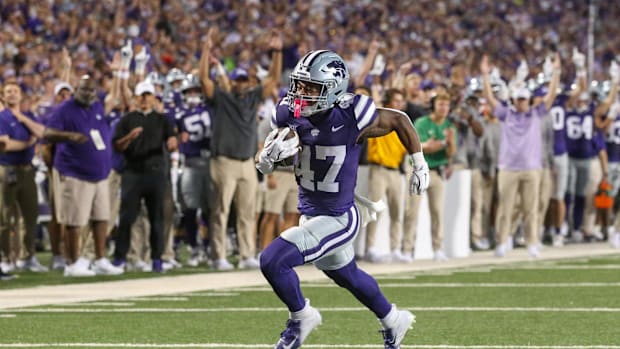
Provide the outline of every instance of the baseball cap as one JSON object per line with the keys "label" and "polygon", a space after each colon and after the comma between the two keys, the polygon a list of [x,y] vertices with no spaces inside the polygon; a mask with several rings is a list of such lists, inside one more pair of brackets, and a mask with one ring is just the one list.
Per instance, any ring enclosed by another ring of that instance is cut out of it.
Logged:
{"label": "baseball cap", "polygon": [[516,88],[513,92],[511,97],[516,100],[521,98],[524,99],[530,99],[531,97],[531,93],[529,89],[525,87],[519,87],[521,88]]}
{"label": "baseball cap", "polygon": [[245,79],[246,81],[249,77],[248,71],[243,68],[238,67],[234,69],[230,75],[230,79],[233,80]]}
{"label": "baseball cap", "polygon": [[53,89],[54,95],[58,95],[63,89],[66,89],[73,94],[74,90],[70,84],[66,82],[62,81],[61,81],[54,86],[54,91]]}
{"label": "baseball cap", "polygon": [[145,93],[149,93],[153,95],[155,95],[155,88],[153,84],[149,81],[143,81],[139,83],[138,83],[135,88],[135,94],[136,96],[140,96],[144,94]]}

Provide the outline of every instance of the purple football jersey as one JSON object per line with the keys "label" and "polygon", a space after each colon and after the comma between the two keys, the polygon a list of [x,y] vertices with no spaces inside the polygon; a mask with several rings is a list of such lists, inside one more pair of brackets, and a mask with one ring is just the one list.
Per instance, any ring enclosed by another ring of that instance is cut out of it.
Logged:
{"label": "purple football jersey", "polygon": [[573,109],[566,110],[566,136],[568,153],[570,157],[580,159],[588,159],[597,155],[597,150],[593,141],[594,133],[594,117],[595,103],[591,103],[585,111],[580,111]]}
{"label": "purple football jersey", "polygon": [[609,162],[620,162],[620,115],[618,115],[612,123],[606,135],[606,148]]}
{"label": "purple football jersey", "polygon": [[178,109],[175,118],[179,132],[187,132],[189,136],[188,142],[180,144],[180,151],[187,157],[199,157],[205,153],[210,148],[211,128],[211,111],[206,105],[200,105],[195,107],[186,107]]}
{"label": "purple football jersey", "polygon": [[348,211],[354,203],[354,190],[356,183],[359,158],[361,146],[356,141],[361,131],[370,125],[377,117],[376,107],[370,97],[359,95],[347,95],[337,106],[323,113],[310,117],[295,118],[288,108],[288,98],[283,99],[278,105],[271,123],[276,127],[290,127],[298,133],[302,149],[295,166],[295,172],[299,190],[299,210],[302,214],[310,216],[326,215],[331,216],[338,216]]}
{"label": "purple football jersey", "polygon": [[569,96],[565,95],[560,95],[555,98],[555,100],[549,112],[553,120],[554,140],[554,155],[557,156],[564,154],[567,152],[565,120],[566,112],[566,102]]}

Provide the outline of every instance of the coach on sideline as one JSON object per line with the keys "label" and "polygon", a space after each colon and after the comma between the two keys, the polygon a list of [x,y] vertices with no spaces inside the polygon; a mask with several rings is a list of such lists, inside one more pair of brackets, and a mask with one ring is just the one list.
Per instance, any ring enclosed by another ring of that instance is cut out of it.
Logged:
{"label": "coach on sideline", "polygon": [[164,144],[170,153],[177,149],[178,143],[175,132],[171,124],[164,115],[154,110],[155,100],[155,87],[150,81],[144,81],[137,84],[135,94],[138,109],[123,116],[116,127],[113,139],[115,149],[123,154],[125,159],[125,166],[121,181],[121,205],[117,239],[114,254],[114,265],[123,266],[130,246],[131,228],[139,213],[142,199],[144,199],[151,228],[150,239],[152,266],[153,272],[163,272],[161,256],[164,248],[164,225],[163,221],[164,207],[164,197],[166,192],[168,168],[165,159]]}
{"label": "coach on sideline", "polygon": [[518,191],[523,204],[521,208],[525,227],[525,235],[529,255],[535,258],[539,256],[537,233],[537,223],[539,188],[542,170],[542,146],[541,127],[543,118],[548,117],[548,112],[555,99],[560,78],[561,69],[560,56],[556,53],[553,62],[553,73],[547,94],[543,98],[543,102],[536,106],[531,105],[531,94],[525,85],[515,87],[512,92],[513,107],[506,106],[495,98],[492,89],[489,76],[491,68],[487,56],[483,56],[480,66],[482,77],[484,97],[487,101],[493,113],[499,120],[501,124],[501,137],[499,153],[497,181],[498,201],[497,214],[495,225],[497,236],[495,255],[503,258],[508,249],[508,242],[515,199]]}

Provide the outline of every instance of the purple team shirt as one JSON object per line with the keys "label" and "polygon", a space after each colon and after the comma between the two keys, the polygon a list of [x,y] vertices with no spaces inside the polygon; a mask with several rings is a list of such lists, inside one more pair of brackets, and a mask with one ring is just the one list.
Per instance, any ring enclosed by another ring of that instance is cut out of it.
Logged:
{"label": "purple team shirt", "polygon": [[499,102],[494,110],[494,114],[498,117],[501,122],[501,135],[500,148],[498,160],[498,168],[502,170],[514,170],[514,171],[542,169],[542,135],[541,137],[542,118],[546,116],[548,112],[544,102],[524,113],[518,112],[512,108],[503,105]]}
{"label": "purple team shirt", "polygon": [[331,216],[339,216],[348,211],[354,204],[354,190],[356,183],[359,158],[361,146],[356,143],[357,138],[362,130],[372,124],[377,115],[374,103],[369,97],[360,95],[349,95],[340,104],[317,118],[313,124],[307,117],[294,118],[293,113],[288,110],[288,98],[283,99],[278,105],[271,123],[277,127],[290,127],[298,132],[302,149],[295,168],[296,179],[299,186],[299,210],[302,214],[310,216],[326,215]]}
{"label": "purple team shirt", "polygon": [[568,99],[568,95],[558,95],[555,100],[549,112],[549,113],[553,119],[554,139],[554,156],[558,156],[567,153],[566,134],[565,123],[566,111],[566,103]]}
{"label": "purple team shirt", "polygon": [[[0,135],[8,135],[10,139],[28,142],[31,136],[31,132],[27,127],[17,120],[10,109],[6,107],[0,114]],[[23,165],[30,164],[34,155],[34,145],[20,151],[14,152],[4,152],[0,153],[0,165]],[[36,120],[32,114],[26,112],[23,114],[31,119]]]}
{"label": "purple team shirt", "polygon": [[[108,177],[111,167],[112,148],[111,143],[111,128],[105,116],[103,105],[98,101],[89,107],[85,108],[80,105],[73,98],[61,104],[49,121],[47,126],[64,131],[79,132],[90,138],[83,144],[67,142],[57,144],[53,167],[62,175],[77,178],[81,180],[93,182],[99,181]],[[97,148],[94,137],[98,133],[103,144]]]}
{"label": "purple team shirt", "polygon": [[620,115],[615,115],[615,119],[612,123],[606,136],[606,148],[608,156],[608,161],[616,163],[620,162]]}

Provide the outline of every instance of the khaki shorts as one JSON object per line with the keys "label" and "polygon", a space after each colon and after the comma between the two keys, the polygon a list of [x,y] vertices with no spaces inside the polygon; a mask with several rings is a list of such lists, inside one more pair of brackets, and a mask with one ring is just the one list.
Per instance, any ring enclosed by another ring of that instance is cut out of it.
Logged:
{"label": "khaki shorts", "polygon": [[265,212],[278,214],[285,213],[298,213],[298,187],[296,182],[294,173],[285,171],[274,171],[272,174],[275,178],[277,185],[275,189],[267,189],[265,193],[264,207],[263,208]]}
{"label": "khaki shorts", "polygon": [[88,224],[89,220],[96,221],[108,221],[110,216],[109,184],[107,178],[97,182],[90,182],[71,177],[61,175],[53,168],[54,196],[57,218],[59,223],[69,226],[84,226]]}

